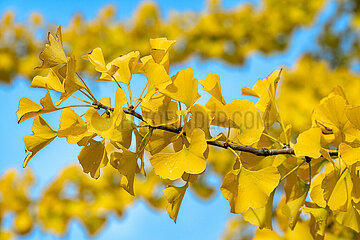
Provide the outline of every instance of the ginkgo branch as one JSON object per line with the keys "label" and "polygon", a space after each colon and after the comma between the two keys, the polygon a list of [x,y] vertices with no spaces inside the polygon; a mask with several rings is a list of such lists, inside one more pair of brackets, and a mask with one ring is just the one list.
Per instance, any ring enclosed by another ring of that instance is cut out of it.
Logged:
{"label": "ginkgo branch", "polygon": [[[290,147],[286,146],[283,148],[279,149],[257,148],[235,144],[219,141],[214,141],[208,140],[206,144],[226,149],[231,148],[232,150],[246,152],[251,153],[258,156],[267,156],[288,154],[291,155],[295,155],[294,149]],[[158,129],[178,134],[182,132],[182,127],[177,128],[170,126],[153,126],[149,125],[148,127],[154,129]],[[143,118],[141,114],[137,113],[131,105],[130,108],[123,110],[125,114],[133,115],[135,117],[144,122],[147,122]],[[99,102],[92,104],[99,108],[110,111],[114,111],[114,108],[104,105]],[[333,157],[337,157],[339,153],[331,151],[333,152],[329,152],[329,155]]]}

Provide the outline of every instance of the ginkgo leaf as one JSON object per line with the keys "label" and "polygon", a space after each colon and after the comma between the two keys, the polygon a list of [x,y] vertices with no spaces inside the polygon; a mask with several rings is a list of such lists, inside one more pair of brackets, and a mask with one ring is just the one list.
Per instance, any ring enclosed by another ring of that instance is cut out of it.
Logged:
{"label": "ginkgo leaf", "polygon": [[[145,149],[151,153],[151,155],[154,155],[160,152],[169,145],[172,141],[172,138],[177,135],[174,133],[156,129],[152,132],[152,134],[150,138],[150,142],[147,144]],[[140,127],[140,132],[143,136],[147,133],[147,129],[143,127],[141,129]]]}
{"label": "ginkgo leaf", "polygon": [[243,216],[245,220],[254,225],[260,226],[259,227],[259,229],[267,228],[268,229],[272,229],[272,218],[273,200],[275,191],[273,191],[270,195],[270,196],[265,206],[261,208],[257,208],[257,209],[250,208],[245,212],[242,213],[242,217]]}
{"label": "ginkgo leaf", "polygon": [[118,88],[116,94],[115,107],[113,112],[104,112],[101,116],[94,108],[90,108],[85,114],[85,118],[87,122],[89,131],[93,132],[102,137],[107,139],[111,139],[115,129],[120,125],[122,120],[124,116],[122,105],[127,102],[125,92],[120,88]]}
{"label": "ginkgo leaf", "polygon": [[24,137],[25,146],[25,150],[26,152],[30,152],[27,156],[24,161],[23,167],[26,167],[28,163],[34,155],[46,146],[52,141],[54,140],[57,135],[57,132],[52,129],[44,119],[40,116],[36,116],[33,125],[32,130],[34,134],[32,135],[28,135]]}
{"label": "ginkgo leaf", "polygon": [[191,107],[189,112],[190,114],[190,118],[184,125],[184,129],[186,133],[187,134],[191,135],[193,130],[197,128],[198,128],[204,131],[205,133],[206,138],[211,138],[210,132],[209,130],[212,119],[210,110],[208,109],[204,106],[199,104],[195,104],[195,105]]}
{"label": "ginkgo leaf", "polygon": [[339,151],[338,149],[341,158],[345,163],[345,164],[349,166],[354,164],[359,161],[360,161],[360,148],[353,148],[345,143],[341,143],[339,146]]}
{"label": "ginkgo leaf", "polygon": [[192,174],[200,174],[205,170],[206,166],[206,160],[204,154],[207,148],[207,144],[205,138],[205,133],[200,129],[196,129],[192,131],[191,140],[189,148],[184,147],[181,151],[174,153],[160,153],[156,154],[149,159],[153,167],[156,174],[163,178],[173,180],[180,178],[184,172]]}
{"label": "ginkgo leaf", "polygon": [[126,84],[129,85],[133,74],[137,73],[139,67],[137,63],[138,63],[140,57],[140,53],[137,51],[129,52],[128,54],[120,56],[121,57],[116,58],[106,65],[107,71],[102,73],[101,77],[97,80],[116,81],[121,82]]}
{"label": "ginkgo leaf", "polygon": [[283,206],[282,209],[282,213],[288,218],[289,222],[289,226],[292,231],[295,227],[300,215],[300,209],[304,204],[311,184],[307,184],[301,180],[297,175],[291,174],[286,179],[286,183],[284,187],[286,196],[286,202]]}
{"label": "ginkgo leaf", "polygon": [[301,208],[304,213],[308,213],[312,215],[315,219],[316,225],[315,229],[317,234],[321,236],[324,236],[327,224],[327,219],[329,215],[329,211],[328,210],[324,208],[315,207],[307,207],[305,206]]}
{"label": "ginkgo leaf", "polygon": [[87,125],[84,121],[76,112],[69,108],[65,108],[62,113],[60,119],[60,127],[58,130],[58,136],[61,137],[66,137],[68,143],[73,144],[77,143],[82,139],[85,137],[92,135],[92,133],[88,131],[87,126]]}
{"label": "ginkgo leaf", "polygon": [[330,95],[322,99],[319,104],[314,110],[312,118],[315,124],[321,128],[325,128],[325,130],[330,130],[328,135],[330,134],[335,138],[331,142],[337,147],[342,141],[352,142],[359,138],[360,136],[359,130],[349,121],[346,114],[347,104],[346,99],[339,95]]}
{"label": "ginkgo leaf", "polygon": [[89,61],[95,68],[96,71],[100,72],[104,72],[108,71],[108,70],[106,66],[103,54],[101,48],[97,47],[87,54],[88,55],[83,56],[83,59],[85,59]]}
{"label": "ginkgo leaf", "polygon": [[166,71],[169,72],[169,49],[177,42],[174,40],[167,40],[167,38],[157,38],[155,39],[150,39],[150,48],[151,46],[150,52],[155,62],[160,64],[163,65]]}
{"label": "ginkgo leaf", "polygon": [[19,107],[17,113],[16,112],[18,119],[18,123],[20,123],[30,118],[46,113],[52,112],[58,110],[54,105],[51,98],[49,91],[47,91],[46,95],[40,101],[40,105],[25,97],[21,98],[19,103]]}
{"label": "ginkgo leaf", "polygon": [[225,106],[227,115],[230,121],[230,126],[234,127],[239,131],[237,136],[240,142],[245,145],[250,145],[260,140],[260,138],[264,129],[263,121],[262,121],[259,113],[255,106],[255,104],[245,99],[233,100],[230,104]]}
{"label": "ginkgo leaf", "polygon": [[91,177],[95,178],[95,179],[99,178],[100,174],[100,168],[105,167],[108,162],[107,153],[106,155],[105,147],[103,142],[99,142],[91,139],[89,142],[90,144],[82,148],[78,156],[78,159],[85,173],[90,173]]}
{"label": "ginkgo leaf", "polygon": [[67,99],[68,98],[74,93],[79,90],[85,87],[76,75],[76,62],[74,57],[69,57],[69,59],[67,63],[67,66],[66,77],[63,83],[65,92],[61,94],[60,99],[55,105],[57,106]]}
{"label": "ginkgo leaf", "polygon": [[170,125],[175,123],[178,122],[178,116],[176,113],[177,109],[178,111],[178,106],[176,102],[173,101],[168,97],[164,95],[160,94],[155,96],[154,96],[147,102],[141,104],[142,111],[142,115],[145,121],[148,122],[151,126]]}
{"label": "ginkgo leaf", "polygon": [[325,174],[323,173],[321,173],[313,180],[312,181],[310,189],[310,196],[313,201],[319,206],[323,208],[327,207],[326,206],[326,201],[324,198],[324,193],[322,186],[322,182],[325,176]]}
{"label": "ginkgo leaf", "polygon": [[[351,200],[351,196],[352,188],[353,188],[351,179],[350,175],[346,169],[345,171],[337,181],[336,184],[333,189],[328,189],[332,192],[331,193],[328,199],[327,204],[332,211],[336,211],[338,210],[343,211],[347,211],[348,207],[348,203],[349,204]],[[325,185],[321,187],[323,187],[324,191],[327,190]]]}
{"label": "ginkgo leaf", "polygon": [[38,68],[43,69],[53,67],[67,62],[67,58],[64,52],[62,44],[61,26],[60,25],[57,29],[55,37],[52,34],[48,33],[48,41],[49,43],[45,45],[45,49],[40,53],[39,57],[43,62],[41,66],[36,68]]}
{"label": "ginkgo leaf", "polygon": [[147,64],[151,63],[155,63],[155,62],[152,56],[150,55],[146,55],[148,56],[141,57],[140,60],[137,64],[135,68],[134,74],[146,74],[146,72]]}
{"label": "ginkgo leaf", "polygon": [[121,185],[126,191],[132,195],[134,195],[134,181],[136,173],[141,172],[137,163],[138,155],[130,151],[124,147],[119,144],[115,144],[111,143],[106,144],[106,149],[107,155],[110,160],[111,165],[118,170],[121,175],[122,173]]}
{"label": "ginkgo leaf", "polygon": [[134,124],[133,116],[125,115],[125,118],[123,118],[120,124],[117,128],[115,128],[111,137],[111,141],[113,141],[119,143],[123,146],[128,149],[130,147],[132,139],[132,135],[133,131],[136,127],[135,122]]}
{"label": "ginkgo leaf", "polygon": [[202,80],[198,82],[202,85],[202,89],[209,93],[216,99],[224,105],[226,104],[226,103],[222,95],[221,91],[220,78],[218,74],[214,73],[209,73],[206,78],[205,80]]}
{"label": "ginkgo leaf", "polygon": [[347,210],[346,212],[338,212],[335,217],[336,221],[340,224],[350,228],[357,232],[358,234],[360,231],[360,214],[358,210],[351,205]]}
{"label": "ginkgo leaf", "polygon": [[229,127],[229,118],[227,114],[226,105],[224,105],[220,102],[214,97],[211,97],[210,99],[205,106],[206,106],[206,108],[210,110],[211,114],[212,121],[211,124],[212,125],[223,127]]}
{"label": "ginkgo leaf", "polygon": [[321,130],[318,128],[310,128],[304,132],[299,135],[297,139],[297,143],[293,146],[295,154],[298,157],[303,157],[307,156],[313,158],[319,158],[321,155],[320,151],[321,149],[320,141],[321,139]]}
{"label": "ginkgo leaf", "polygon": [[360,106],[355,106],[357,107],[348,107],[346,110],[346,115],[349,121],[358,129],[360,129]]}
{"label": "ginkgo leaf", "polygon": [[163,91],[168,85],[172,83],[172,79],[171,78],[168,74],[163,66],[159,64],[155,63],[148,63],[146,66],[145,70],[148,82],[148,90],[146,94],[143,99],[144,102],[146,102],[156,93]]}
{"label": "ginkgo leaf", "polygon": [[165,90],[160,91],[164,94],[177,101],[179,101],[183,103],[189,108],[201,97],[198,93],[198,80],[194,78],[193,79],[194,72],[193,74],[193,69],[189,68],[187,68],[187,69],[179,71],[178,73],[171,78],[172,82],[172,84],[168,85]]}
{"label": "ginkgo leaf", "polygon": [[185,184],[185,185],[181,187],[171,186],[168,187],[163,190],[163,193],[166,199],[169,203],[167,207],[166,208],[169,215],[174,221],[176,223],[177,218],[180,207],[186,191],[188,184]]}
{"label": "ginkgo leaf", "polygon": [[259,97],[258,101],[255,106],[261,111],[265,126],[269,126],[278,120],[278,114],[275,101],[276,91],[278,83],[280,79],[282,69],[275,71],[269,75],[266,79],[261,80],[261,79],[256,82],[252,89],[246,87],[242,89],[243,96],[244,95]]}
{"label": "ginkgo leaf", "polygon": [[250,208],[261,208],[265,206],[270,196],[271,192],[275,189],[278,184],[280,179],[280,175],[276,167],[267,167],[263,169],[256,171],[252,171],[248,170],[241,166],[240,169],[230,171],[224,178],[223,183],[221,187],[221,191],[224,197],[229,201],[231,208],[231,213],[241,213],[246,211]]}
{"label": "ginkgo leaf", "polygon": [[49,71],[48,75],[45,77],[39,76],[35,76],[33,79],[30,87],[35,88],[43,88],[57,91],[62,93],[65,91],[63,86],[60,80],[54,71],[50,68]]}

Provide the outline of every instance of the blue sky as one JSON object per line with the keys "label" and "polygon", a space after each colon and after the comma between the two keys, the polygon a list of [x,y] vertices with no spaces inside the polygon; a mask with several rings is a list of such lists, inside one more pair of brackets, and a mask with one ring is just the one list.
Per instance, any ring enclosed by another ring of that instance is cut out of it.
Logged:
{"label": "blue sky", "polygon": [[[120,239],[170,239],[205,239],[217,239],[222,233],[227,218],[231,216],[229,204],[219,192],[211,202],[204,202],[197,199],[191,192],[187,192],[180,211],[176,226],[165,212],[160,213],[152,211],[141,200],[131,207],[124,218],[119,220],[114,217],[110,218],[109,225],[96,239],[114,239],[114,235]],[[269,57],[265,57],[257,54],[252,55],[245,65],[240,67],[231,66],[215,61],[201,61],[195,58],[185,64],[181,64],[171,69],[171,73],[189,67],[194,68],[195,78],[204,79],[208,73],[213,72],[220,74],[223,94],[227,102],[241,97],[241,89],[245,86],[251,86],[260,78],[264,78],[274,70],[281,67],[290,68],[296,63],[296,59],[304,52],[316,48],[313,44],[323,22],[334,9],[334,3],[330,3],[319,17],[315,25],[305,29],[301,29],[296,32],[289,48],[286,52]],[[9,86],[0,85],[0,103],[6,103],[6,107],[2,109],[2,116],[0,120],[0,150],[2,157],[0,168],[0,175],[10,168],[15,168],[22,172],[22,162],[25,157],[23,137],[31,132],[32,121],[30,120],[18,125],[15,113],[21,97],[28,97],[38,102],[45,93],[40,89],[30,89],[28,80],[18,79]],[[66,25],[74,12],[82,12],[87,20],[95,16],[99,8],[114,1],[107,1],[63,0],[60,4],[54,1],[0,0],[0,14],[9,9],[16,11],[18,21],[26,21],[31,12],[36,11],[45,15],[45,20],[56,24]],[[67,144],[63,138],[55,141],[36,155],[28,166],[35,172],[38,182],[32,194],[36,197],[50,180],[54,178],[62,167],[72,163],[78,164],[77,155],[80,148],[74,145]],[[174,1],[158,0],[158,4],[163,13],[175,9],[179,11],[192,10],[202,10],[205,6],[205,1],[196,1],[190,0]],[[134,0],[132,1],[119,1],[114,4],[118,9],[118,19],[125,19],[131,16],[137,5],[142,1]],[[64,239],[85,239],[86,235],[79,223],[72,223],[68,234]],[[109,92],[115,92],[113,86],[108,84],[96,87],[93,81],[89,86],[95,89],[95,93],[98,98],[108,96]],[[49,234],[42,233],[37,227],[26,239],[59,239]],[[224,0],[225,7],[229,8],[236,5],[238,1]],[[220,182],[215,180],[215,184],[219,190]],[[139,88],[134,84],[133,89]]]}

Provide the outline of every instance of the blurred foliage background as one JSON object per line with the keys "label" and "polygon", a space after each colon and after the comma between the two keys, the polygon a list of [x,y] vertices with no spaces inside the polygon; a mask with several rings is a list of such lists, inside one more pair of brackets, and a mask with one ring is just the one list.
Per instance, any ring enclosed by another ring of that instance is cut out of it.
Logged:
{"label": "blurred foliage background", "polygon": [[[304,52],[291,69],[285,69],[280,85],[279,106],[285,121],[292,124],[293,136],[311,126],[310,118],[314,106],[336,86],[342,85],[351,103],[360,104],[358,93],[360,86],[360,0],[319,0],[315,1],[303,0],[262,0],[257,6],[246,2],[230,9],[224,9],[220,0],[208,0],[206,9],[200,12],[172,12],[167,19],[163,19],[158,7],[154,2],[145,2],[139,5],[132,18],[125,21],[116,20],[116,9],[110,5],[100,9],[96,17],[86,21],[81,14],[74,15],[67,26],[62,26],[64,47],[67,53],[80,56],[97,47],[102,47],[105,59],[110,59],[133,50],[139,50],[142,56],[148,54],[149,38],[164,37],[178,41],[170,54],[172,63],[183,63],[195,55],[205,61],[211,59],[240,67],[254,54],[273,56],[286,51],[291,45],[293,37],[297,30],[314,25],[317,18],[330,3],[333,7],[331,15],[322,26],[310,51]],[[13,171],[9,171],[0,176],[0,239],[8,239],[29,233],[35,225],[40,225],[44,230],[61,236],[66,234],[71,219],[78,219],[91,236],[101,232],[111,212],[121,217],[131,202],[135,200],[117,185],[117,173],[108,168],[99,180],[91,179],[76,167],[70,167],[59,174],[38,199],[31,198],[30,190],[36,179],[30,171],[20,174]],[[33,12],[26,23],[16,21],[14,12],[8,11],[1,16],[0,29],[0,81],[4,88],[18,77],[30,79],[42,73],[33,69],[41,64],[38,55],[44,46],[46,31],[55,32],[56,25],[45,21],[41,14]],[[166,203],[159,189],[167,184],[150,171],[146,179],[137,179],[136,198],[145,200],[155,209],[164,209]],[[236,217],[229,220],[228,226],[223,235],[224,239],[252,238],[252,233],[246,230],[249,226],[242,218]],[[211,149],[214,153],[209,161],[213,164],[214,171],[222,178],[229,169],[234,160],[233,155]],[[193,185],[194,191],[201,200],[213,197],[214,189],[207,185],[207,180],[205,176],[201,184]],[[11,229],[3,227],[3,219],[10,214],[15,215]],[[90,74],[95,74],[91,66],[78,61],[80,70]],[[350,230],[339,230],[343,236],[353,236]],[[73,189],[73,194],[68,194],[67,188]],[[296,230],[301,232],[302,225]]]}

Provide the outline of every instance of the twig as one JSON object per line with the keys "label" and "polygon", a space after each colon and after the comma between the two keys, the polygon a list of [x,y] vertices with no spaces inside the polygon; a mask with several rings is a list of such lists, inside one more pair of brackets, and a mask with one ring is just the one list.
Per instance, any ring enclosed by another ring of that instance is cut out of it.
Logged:
{"label": "twig", "polygon": [[[248,152],[254,154],[258,156],[267,156],[287,154],[291,155],[295,155],[294,150],[286,145],[284,148],[280,149],[257,148],[253,148],[253,147],[234,144],[229,143],[220,141],[212,141],[208,140],[206,144],[226,149],[230,148],[236,151]],[[149,126],[150,128],[163,130],[177,134],[181,133],[182,127],[177,128],[170,126]],[[147,122],[143,118],[141,114],[135,112],[133,108],[123,110],[125,114],[133,115],[135,117],[144,122]],[[114,111],[114,108],[109,107],[102,104],[99,102],[94,104],[95,106],[109,111]],[[329,152],[330,157],[337,157],[339,153],[335,152]]]}

